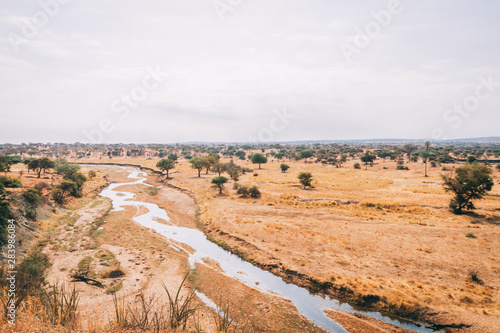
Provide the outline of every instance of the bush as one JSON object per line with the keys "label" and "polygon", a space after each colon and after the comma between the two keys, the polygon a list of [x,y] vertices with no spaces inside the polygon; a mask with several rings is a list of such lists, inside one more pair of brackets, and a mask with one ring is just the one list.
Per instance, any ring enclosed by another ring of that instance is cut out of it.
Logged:
{"label": "bush", "polygon": [[361,169],[361,167],[360,163],[355,163],[354,165],[354,169]]}
{"label": "bush", "polygon": [[40,192],[41,194],[41,191],[45,188],[50,188],[50,185],[47,183],[43,181],[39,181],[41,182],[37,182],[34,188]]}
{"label": "bush", "polygon": [[304,189],[307,187],[312,187],[312,174],[309,172],[300,172],[297,178],[298,178],[300,182],[304,187]]}
{"label": "bush", "polygon": [[280,165],[280,168],[283,173],[284,173],[291,167],[288,165],[283,163],[283,164]]}
{"label": "bush", "polygon": [[20,180],[16,178],[14,178],[7,176],[0,176],[0,183],[2,183],[4,187],[9,188],[22,188],[22,184]]}
{"label": "bush", "polygon": [[237,194],[239,194],[243,196],[244,197],[248,197],[257,198],[261,197],[261,193],[257,186],[248,187],[246,186],[239,186],[237,192]]}
{"label": "bush", "polygon": [[94,179],[92,178],[96,177],[96,171],[92,170],[91,169],[88,173],[89,180],[90,179]]}
{"label": "bush", "polygon": [[27,207],[24,214],[25,217],[30,219],[32,220],[36,220],[37,216],[37,214],[36,209],[35,209],[32,207]]}
{"label": "bush", "polygon": [[496,167],[497,170],[500,171],[500,164],[497,164]]}
{"label": "bush", "polygon": [[28,189],[22,193],[22,196],[25,202],[29,204],[31,206],[35,208],[37,207],[40,202],[41,204],[42,198],[42,197],[37,189]]}
{"label": "bush", "polygon": [[476,209],[472,201],[481,199],[491,190],[494,184],[491,175],[493,170],[484,164],[477,163],[467,164],[463,165],[455,169],[455,175],[441,175],[443,182],[443,186],[446,192],[452,192],[455,196],[451,199],[449,207],[453,209],[454,213],[459,214],[461,213],[463,209],[470,210]]}
{"label": "bush", "polygon": [[246,172],[251,172],[255,171],[251,168],[245,167],[244,166],[241,170],[243,174],[248,173]]}
{"label": "bush", "polygon": [[408,170],[410,169],[406,166],[402,165],[397,165],[396,170]]}
{"label": "bush", "polygon": [[65,198],[63,193],[60,189],[56,188],[57,189],[52,190],[51,195],[52,198],[56,203],[61,205],[65,203]]}

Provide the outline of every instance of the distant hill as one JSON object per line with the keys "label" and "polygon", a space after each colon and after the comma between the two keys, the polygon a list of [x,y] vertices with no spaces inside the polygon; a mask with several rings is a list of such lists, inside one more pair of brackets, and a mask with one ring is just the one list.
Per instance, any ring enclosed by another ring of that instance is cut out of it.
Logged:
{"label": "distant hill", "polygon": [[[394,138],[372,139],[362,139],[340,140],[304,140],[280,142],[279,141],[273,142],[263,142],[263,144],[289,144],[293,145],[302,144],[312,144],[316,143],[323,144],[328,144],[332,143],[341,144],[352,144],[356,145],[367,144],[422,144],[428,141],[441,145],[452,144],[500,144],[500,136],[496,136],[494,137],[466,138],[442,140],[430,139],[402,139]],[[257,142],[184,142],[178,144],[197,145],[210,145],[233,144],[237,145],[248,144],[254,144]]]}

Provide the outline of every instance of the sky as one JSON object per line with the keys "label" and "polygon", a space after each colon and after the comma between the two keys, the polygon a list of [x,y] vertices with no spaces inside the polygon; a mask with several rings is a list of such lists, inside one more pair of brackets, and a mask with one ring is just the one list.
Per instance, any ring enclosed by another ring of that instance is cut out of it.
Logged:
{"label": "sky", "polygon": [[252,142],[394,138],[413,139],[445,139],[500,136],[500,2],[495,1],[329,0],[107,0],[95,1],[73,0],[46,0],[36,1],[0,0],[0,143],[44,142],[126,143],[225,142]]}

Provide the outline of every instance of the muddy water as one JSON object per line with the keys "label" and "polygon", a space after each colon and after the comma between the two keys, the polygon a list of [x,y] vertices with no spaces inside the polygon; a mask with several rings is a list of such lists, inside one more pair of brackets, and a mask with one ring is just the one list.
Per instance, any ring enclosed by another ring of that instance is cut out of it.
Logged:
{"label": "muddy water", "polygon": [[[153,230],[167,238],[190,246],[196,251],[189,254],[189,262],[193,267],[194,263],[203,263],[201,258],[210,258],[218,263],[226,275],[236,279],[258,290],[288,299],[294,304],[298,311],[312,322],[330,332],[347,332],[344,328],[325,315],[324,310],[330,308],[355,313],[363,314],[416,332],[433,332],[428,328],[408,323],[404,323],[387,317],[377,312],[365,312],[356,310],[349,305],[332,299],[310,294],[306,289],[285,282],[280,278],[245,261],[209,241],[202,231],[156,222],[160,219],[169,222],[170,219],[166,211],[151,203],[134,201],[135,196],[132,192],[117,191],[116,188],[125,185],[141,184],[151,186],[145,183],[145,174],[138,169],[127,167],[117,167],[130,171],[131,182],[125,183],[114,183],[101,192],[101,196],[112,199],[113,211],[123,210],[125,206],[142,207],[148,209],[147,213],[134,217],[134,221],[145,227]],[[207,301],[206,296],[199,295]]]}

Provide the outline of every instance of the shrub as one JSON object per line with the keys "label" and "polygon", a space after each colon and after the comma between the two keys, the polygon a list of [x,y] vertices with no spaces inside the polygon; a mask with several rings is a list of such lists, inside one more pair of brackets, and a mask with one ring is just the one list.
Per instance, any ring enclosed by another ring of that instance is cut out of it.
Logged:
{"label": "shrub", "polygon": [[39,191],[36,189],[28,189],[22,193],[22,196],[25,202],[29,204],[29,205],[33,207],[37,207],[38,205],[42,200],[42,198]]}
{"label": "shrub", "polygon": [[354,165],[354,169],[361,169],[361,167],[360,163],[355,163]]}
{"label": "shrub", "polygon": [[480,278],[479,275],[479,271],[476,269],[468,269],[469,277],[471,281],[481,285],[483,284],[483,282]]}
{"label": "shrub", "polygon": [[248,197],[257,198],[261,197],[261,193],[257,186],[248,187],[246,186],[239,186],[237,192],[237,194],[239,194],[243,196],[244,197]]}
{"label": "shrub", "polygon": [[406,166],[402,165],[397,165],[396,170],[408,170],[410,169]]}
{"label": "shrub", "polygon": [[52,190],[51,195],[52,198],[56,203],[61,205],[65,203],[65,198],[63,193],[60,189],[56,188],[57,189]]}
{"label": "shrub", "polygon": [[298,178],[300,182],[304,187],[304,189],[307,187],[312,187],[312,183],[311,185],[312,179],[312,174],[309,172],[300,172],[297,178]]}
{"label": "shrub", "polygon": [[496,167],[497,170],[500,171],[500,164],[497,164]]}
{"label": "shrub", "polygon": [[96,177],[96,171],[92,170],[91,169],[88,173],[89,180],[90,179],[94,179],[92,178]]}
{"label": "shrub", "polygon": [[456,214],[460,214],[463,209],[471,210],[476,209],[472,201],[476,199],[481,199],[485,196],[487,192],[491,190],[494,184],[491,175],[492,169],[483,164],[477,163],[463,165],[455,169],[455,175],[441,175],[443,181],[443,186],[446,192],[451,192],[455,195],[451,200],[449,205]]}
{"label": "shrub", "polygon": [[283,173],[284,173],[291,167],[288,165],[283,163],[283,164],[280,165],[280,168]]}
{"label": "shrub", "polygon": [[27,207],[25,211],[24,216],[32,220],[36,220],[37,216],[37,210],[32,207]]}
{"label": "shrub", "polygon": [[253,198],[259,198],[261,197],[261,193],[259,189],[258,190],[257,186],[252,186],[249,191],[250,192],[250,196]]}
{"label": "shrub", "polygon": [[39,181],[41,182],[37,182],[35,186],[33,187],[41,193],[41,191],[45,188],[50,188],[50,185],[47,183],[43,181]]}
{"label": "shrub", "polygon": [[7,176],[0,176],[0,183],[1,183],[7,188],[21,188],[22,186],[22,184],[20,180],[16,178],[14,178]]}
{"label": "shrub", "polygon": [[255,171],[251,168],[245,167],[244,166],[241,170],[243,174],[248,173],[246,172],[251,172]]}

